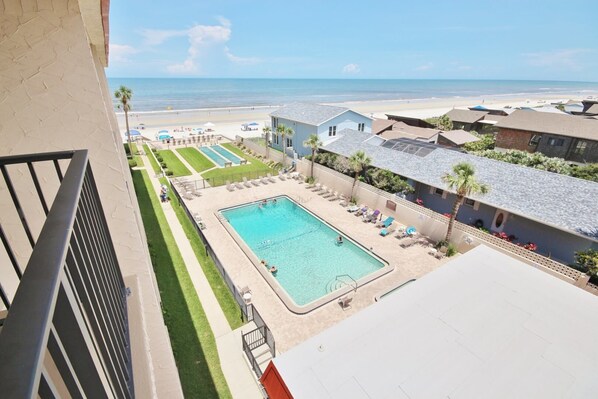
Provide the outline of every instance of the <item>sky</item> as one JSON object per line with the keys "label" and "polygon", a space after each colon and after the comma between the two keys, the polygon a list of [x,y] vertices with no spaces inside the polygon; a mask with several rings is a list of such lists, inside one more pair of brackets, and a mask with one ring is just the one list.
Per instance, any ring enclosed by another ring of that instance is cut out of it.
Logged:
{"label": "sky", "polygon": [[286,78],[465,79],[512,79],[598,81],[598,0],[479,0],[475,1],[453,0],[406,1],[402,0],[298,0],[205,0],[183,1],[112,0],[110,6],[110,59],[107,75],[111,77]]}

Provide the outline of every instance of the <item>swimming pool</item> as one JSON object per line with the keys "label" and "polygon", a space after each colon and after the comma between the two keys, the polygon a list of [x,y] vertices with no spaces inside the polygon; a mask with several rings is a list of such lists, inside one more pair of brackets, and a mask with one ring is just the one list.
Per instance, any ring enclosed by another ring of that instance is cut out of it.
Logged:
{"label": "swimming pool", "polygon": [[202,153],[208,157],[215,163],[220,167],[224,167],[226,162],[229,162],[225,159],[212,150],[210,147],[199,147],[199,149]]}
{"label": "swimming pool", "polygon": [[[364,283],[363,279],[383,269],[387,264],[360,245],[345,236],[342,244],[337,244],[338,231],[287,197],[276,197],[276,204],[271,198],[267,205],[261,206],[259,202],[221,210],[221,213],[234,231],[257,258],[266,260],[269,265],[274,265],[278,270],[274,277],[276,281],[293,302],[300,307],[317,302],[326,303],[319,300],[338,290],[345,290],[355,282],[359,285]],[[262,269],[262,274],[268,275],[266,267],[258,265]]]}
{"label": "swimming pool", "polygon": [[209,147],[216,152],[230,161],[235,165],[236,165],[240,164],[241,158],[219,145]]}

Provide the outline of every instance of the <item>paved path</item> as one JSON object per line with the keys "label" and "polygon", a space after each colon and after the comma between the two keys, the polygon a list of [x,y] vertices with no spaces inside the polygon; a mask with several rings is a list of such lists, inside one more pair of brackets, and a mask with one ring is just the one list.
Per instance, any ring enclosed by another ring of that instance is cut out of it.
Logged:
{"label": "paved path", "polygon": [[[216,340],[221,366],[230,390],[234,398],[262,398],[256,379],[242,352],[241,331],[246,332],[252,330],[251,326],[246,325],[236,330],[232,331],[208,282],[181,225],[170,203],[162,203],[162,207],[169,225],[185,264]],[[161,184],[154,173],[149,173],[157,197]],[[147,171],[153,171],[147,157],[142,155]]]}

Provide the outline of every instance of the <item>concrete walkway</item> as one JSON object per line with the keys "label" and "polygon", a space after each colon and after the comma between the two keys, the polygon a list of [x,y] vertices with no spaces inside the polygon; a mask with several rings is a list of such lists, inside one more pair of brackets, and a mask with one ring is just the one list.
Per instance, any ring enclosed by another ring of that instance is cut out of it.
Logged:
{"label": "concrete walkway", "polygon": [[[170,203],[162,203],[162,207],[168,223],[184,261],[215,338],[220,359],[221,367],[230,390],[234,398],[262,398],[258,384],[252,371],[242,352],[241,331],[247,332],[253,329],[250,325],[246,325],[233,332],[210,286],[180,223]],[[161,184],[155,175],[147,157],[152,155],[148,154],[142,157],[150,176],[155,191],[155,195],[158,196]]]}

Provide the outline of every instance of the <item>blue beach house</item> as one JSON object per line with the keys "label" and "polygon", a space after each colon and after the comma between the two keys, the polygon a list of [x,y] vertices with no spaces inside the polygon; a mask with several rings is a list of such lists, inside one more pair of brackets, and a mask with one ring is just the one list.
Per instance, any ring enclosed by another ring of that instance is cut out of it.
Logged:
{"label": "blue beach house", "polygon": [[[311,149],[303,147],[303,142],[312,134],[317,134],[322,142],[325,143],[336,138],[338,132],[345,129],[349,129],[360,132],[371,133],[372,119],[366,116],[344,107],[305,103],[297,103],[283,106],[270,114],[272,131],[272,147],[281,150],[285,149],[292,157],[292,150],[300,156],[310,155]],[[277,127],[282,124],[293,129],[294,133],[292,137],[285,137],[286,143],[282,143],[281,135],[276,133]]]}

